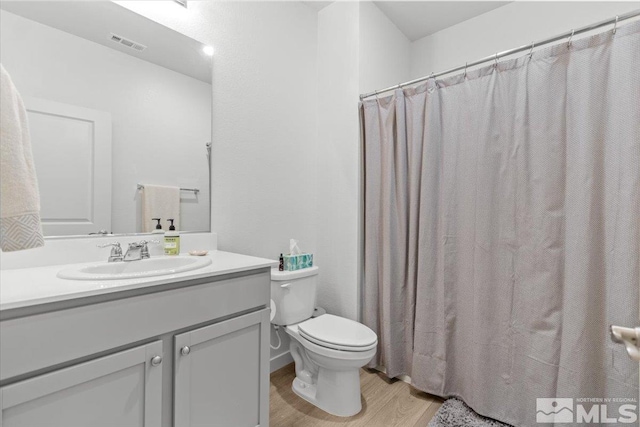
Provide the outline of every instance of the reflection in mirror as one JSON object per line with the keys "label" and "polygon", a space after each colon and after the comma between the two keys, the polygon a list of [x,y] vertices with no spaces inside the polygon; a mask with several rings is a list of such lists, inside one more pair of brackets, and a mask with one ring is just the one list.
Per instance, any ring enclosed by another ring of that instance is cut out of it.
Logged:
{"label": "reflection in mirror", "polygon": [[210,217],[211,65],[211,48],[111,2],[39,2],[2,1],[0,5],[0,59],[23,97],[27,109],[35,162],[41,195],[41,211],[45,236],[87,235],[104,231],[115,233],[132,233],[152,231],[156,223],[150,219],[160,217],[163,229],[167,231],[170,217],[175,217],[177,229],[183,231],[210,231]]}

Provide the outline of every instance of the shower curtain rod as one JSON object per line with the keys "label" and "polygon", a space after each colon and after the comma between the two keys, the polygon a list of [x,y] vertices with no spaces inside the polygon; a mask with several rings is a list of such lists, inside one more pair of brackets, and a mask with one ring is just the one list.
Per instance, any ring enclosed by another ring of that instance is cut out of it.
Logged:
{"label": "shower curtain rod", "polygon": [[622,15],[618,15],[613,18],[599,22],[573,30],[564,33],[559,35],[526,45],[501,52],[461,66],[437,73],[432,73],[426,76],[372,92],[360,95],[360,100],[376,95],[422,82],[426,80],[459,71],[490,61],[496,61],[503,57],[528,50],[532,52],[534,48],[561,40],[568,37],[570,42],[573,36],[605,26],[613,24],[614,26],[612,30],[614,34],[617,29],[617,23],[640,15],[640,8]]}

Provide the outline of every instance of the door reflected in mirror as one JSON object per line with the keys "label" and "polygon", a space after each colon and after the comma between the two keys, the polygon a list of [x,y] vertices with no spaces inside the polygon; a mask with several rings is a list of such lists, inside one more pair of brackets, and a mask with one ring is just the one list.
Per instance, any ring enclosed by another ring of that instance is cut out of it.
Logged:
{"label": "door reflected in mirror", "polygon": [[[211,130],[211,48],[114,3],[105,1],[87,2],[10,1],[0,3],[0,59],[24,99],[29,121],[34,158],[41,194],[41,213],[45,236],[89,235],[103,231],[120,234],[145,232],[155,227],[151,218],[160,217],[163,228],[168,229],[167,216],[176,216],[176,228],[181,231],[210,231],[210,152]],[[151,204],[155,210],[145,212],[143,198],[154,197]],[[174,191],[152,193],[152,189],[173,187]]]}

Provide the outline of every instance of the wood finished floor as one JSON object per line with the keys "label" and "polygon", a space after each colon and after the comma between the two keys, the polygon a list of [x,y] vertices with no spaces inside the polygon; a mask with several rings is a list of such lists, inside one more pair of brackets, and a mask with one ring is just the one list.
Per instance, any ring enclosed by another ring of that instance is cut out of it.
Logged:
{"label": "wood finished floor", "polygon": [[405,382],[398,380],[389,380],[383,374],[373,370],[362,369],[360,374],[362,395],[362,411],[353,417],[343,418],[330,415],[310,404],[294,394],[291,388],[292,382],[295,377],[294,365],[290,364],[271,374],[270,395],[270,426],[275,427],[323,427],[327,426],[372,427],[425,427],[443,402],[440,398],[418,391]]}

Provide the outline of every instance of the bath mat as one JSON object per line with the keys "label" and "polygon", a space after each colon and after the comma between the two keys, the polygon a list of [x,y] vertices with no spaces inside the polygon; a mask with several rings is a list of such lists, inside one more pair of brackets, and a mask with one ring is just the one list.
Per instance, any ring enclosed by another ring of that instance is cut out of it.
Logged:
{"label": "bath mat", "polygon": [[427,426],[430,427],[511,427],[508,425],[492,419],[484,417],[476,413],[460,399],[454,398],[450,398],[443,403]]}

